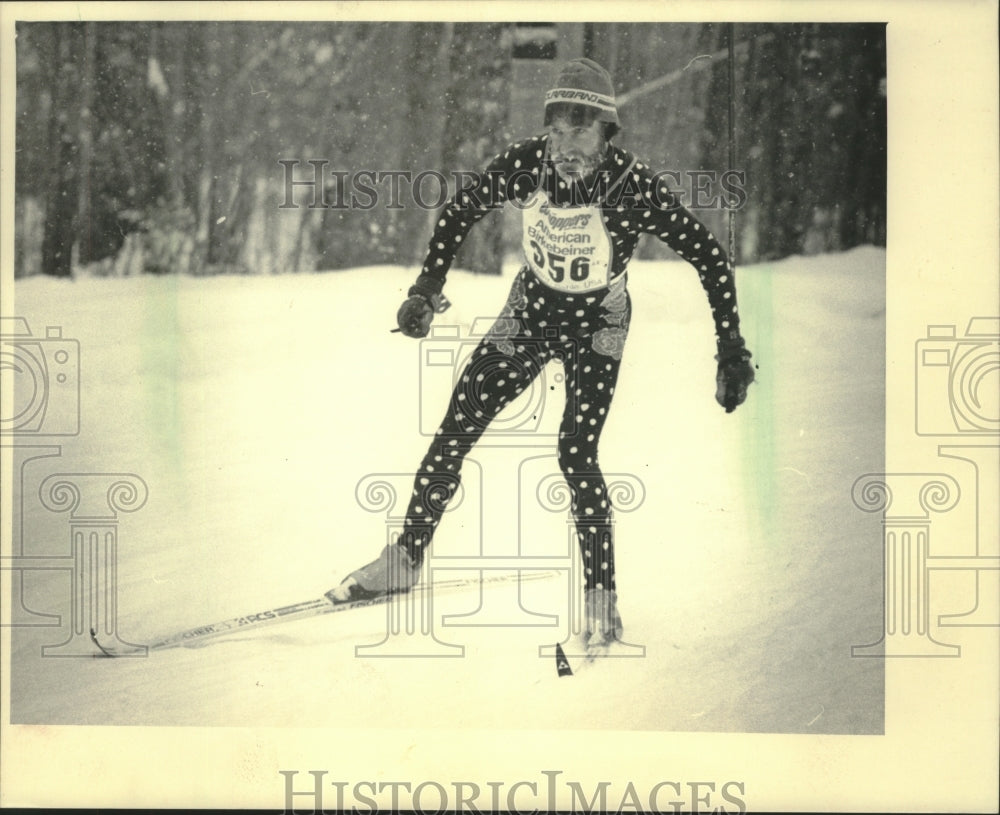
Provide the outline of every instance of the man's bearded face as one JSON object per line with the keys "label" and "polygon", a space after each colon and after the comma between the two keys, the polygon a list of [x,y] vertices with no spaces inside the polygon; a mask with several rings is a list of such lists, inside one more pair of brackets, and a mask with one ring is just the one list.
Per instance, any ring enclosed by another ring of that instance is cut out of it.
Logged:
{"label": "man's bearded face", "polygon": [[603,156],[606,144],[604,138],[604,124],[596,119],[587,126],[574,125],[566,117],[557,117],[550,123],[549,132],[550,156],[557,174],[565,181],[585,180],[597,170]]}

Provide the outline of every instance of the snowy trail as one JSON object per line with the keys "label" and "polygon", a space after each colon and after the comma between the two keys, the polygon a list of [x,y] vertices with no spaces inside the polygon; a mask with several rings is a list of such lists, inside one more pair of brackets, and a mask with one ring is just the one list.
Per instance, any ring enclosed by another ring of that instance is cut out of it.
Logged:
{"label": "snowy trail", "polygon": [[[601,443],[605,472],[634,474],[645,487],[644,505],[617,518],[619,594],[628,639],[646,646],[646,658],[607,660],[565,680],[537,650],[563,636],[559,628],[446,628],[448,641],[465,646],[464,659],[355,659],[354,646],[381,640],[386,612],[379,607],[274,626],[258,634],[198,649],[176,649],[129,660],[41,658],[41,646],[65,640],[66,628],[15,628],[12,656],[12,722],[28,723],[394,727],[590,728],[819,733],[879,733],[884,709],[882,661],[850,659],[850,646],[878,640],[881,617],[881,551],[879,522],[852,506],[849,488],[858,475],[883,469],[884,250],[862,248],[838,255],[791,259],[741,270],[738,290],[747,340],[761,368],[747,404],[728,417],[714,402],[714,350],[708,306],[691,268],[684,263],[636,262],[629,276],[635,312],[616,400]],[[396,473],[402,485],[426,449],[418,406],[435,424],[447,402],[449,378],[420,369],[421,344],[388,332],[412,270],[373,266],[335,274],[253,278],[18,281],[16,309],[37,334],[53,324],[81,343],[81,434],[64,442],[61,456],[25,466],[25,552],[35,555],[66,554],[67,520],[37,505],[37,484],[52,472],[134,472],[150,486],[146,506],[120,519],[118,631],[133,643],[234,615],[319,596],[350,569],[375,555],[386,535],[383,517],[356,504],[355,487],[369,473]],[[434,554],[467,554],[484,517],[484,547],[508,552],[519,530],[497,481],[511,473],[556,474],[554,451],[544,444],[536,450],[487,447],[472,453],[465,502],[442,524]],[[510,281],[453,273],[448,322],[466,326],[476,317],[496,314]],[[566,518],[525,503],[521,540],[535,554],[553,554],[566,542]],[[68,572],[30,572],[24,598],[32,610],[69,617]],[[559,615],[566,602],[558,581],[541,581],[530,589],[534,609]],[[441,597],[436,614],[468,612],[474,596]],[[556,379],[541,421],[555,427],[561,394]]]}

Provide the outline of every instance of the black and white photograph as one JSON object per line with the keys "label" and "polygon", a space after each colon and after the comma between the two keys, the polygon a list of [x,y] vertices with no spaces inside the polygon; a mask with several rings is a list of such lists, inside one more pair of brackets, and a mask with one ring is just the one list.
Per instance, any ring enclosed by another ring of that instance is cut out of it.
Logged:
{"label": "black and white photograph", "polygon": [[[927,11],[908,18],[875,3],[837,17],[817,2],[701,6],[673,11],[638,3],[636,16],[585,5],[326,3],[295,9],[262,3],[189,6],[4,4],[0,450],[3,454],[3,806],[279,807],[287,811],[850,811],[989,810],[994,791],[999,544],[995,492],[1000,480],[1000,296],[997,289],[996,22],[983,3],[964,2],[934,36]],[[964,694],[971,759],[941,758],[941,740],[911,737],[910,682],[956,706]],[[108,779],[84,794],[38,787],[51,737],[66,761]],[[967,783],[960,794],[909,773],[960,765]],[[935,46],[967,64],[949,80],[931,69]],[[955,110],[971,118],[961,127],[942,124]]]}

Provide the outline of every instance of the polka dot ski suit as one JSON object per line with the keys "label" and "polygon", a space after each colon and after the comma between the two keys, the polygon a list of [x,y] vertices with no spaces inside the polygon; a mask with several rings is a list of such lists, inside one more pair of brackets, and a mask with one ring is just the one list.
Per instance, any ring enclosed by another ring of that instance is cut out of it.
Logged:
{"label": "polka dot ski suit", "polygon": [[[598,445],[615,390],[631,314],[631,301],[626,285],[626,267],[643,232],[656,235],[697,268],[715,319],[717,337],[739,338],[739,323],[730,265],[717,240],[678,201],[648,167],[626,151],[610,144],[596,177],[587,184],[563,181],[548,167],[545,135],[512,145],[445,208],[434,231],[418,285],[439,292],[456,251],[474,223],[508,201],[527,212],[535,204],[557,225],[588,225],[587,212],[598,214],[589,224],[589,236],[554,236],[538,220],[538,235],[525,217],[526,263],[515,278],[503,311],[471,356],[453,392],[444,419],[417,472],[401,543],[419,561],[459,483],[461,463],[493,419],[531,384],[549,362],[557,359],[565,371],[566,397],[557,445],[558,461],[572,495],[571,509],[581,550],[586,587],[615,589],[612,509],[598,459]],[[584,244],[580,260],[565,264],[559,240]],[[600,258],[602,240],[607,245],[606,264]]]}

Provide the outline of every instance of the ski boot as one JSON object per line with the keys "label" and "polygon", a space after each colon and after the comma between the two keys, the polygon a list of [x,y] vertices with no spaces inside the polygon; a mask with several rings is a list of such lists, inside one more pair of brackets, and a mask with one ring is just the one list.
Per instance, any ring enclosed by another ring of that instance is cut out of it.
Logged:
{"label": "ski boot", "polygon": [[336,604],[355,600],[368,599],[396,593],[408,592],[420,579],[421,564],[414,561],[405,548],[398,543],[385,546],[378,558],[348,575],[341,584],[327,591],[325,595],[330,601]]}
{"label": "ski boot", "polygon": [[602,588],[586,589],[585,596],[585,609],[586,629],[584,633],[585,644],[589,647],[608,646],[613,640],[622,640],[623,630],[623,624],[617,608],[617,597],[616,592]]}

